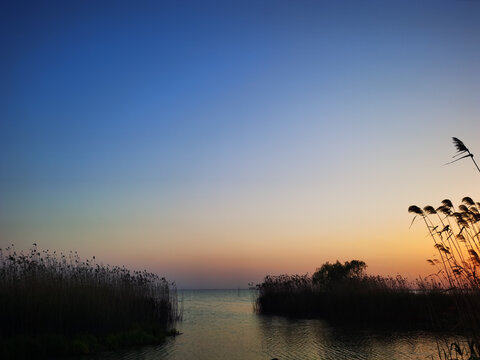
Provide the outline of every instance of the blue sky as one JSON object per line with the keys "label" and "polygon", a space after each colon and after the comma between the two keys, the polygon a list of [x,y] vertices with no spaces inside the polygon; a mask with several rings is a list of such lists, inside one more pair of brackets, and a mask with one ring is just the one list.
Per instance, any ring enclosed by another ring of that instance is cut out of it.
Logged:
{"label": "blue sky", "polygon": [[[0,194],[1,246],[14,242],[21,249],[36,241],[46,248],[79,249],[82,253],[163,272],[188,287],[229,287],[269,272],[288,271],[309,272],[324,261],[360,255],[378,272],[408,271],[407,252],[387,255],[394,243],[379,243],[391,234],[392,227],[404,229],[409,217],[405,210],[410,202],[431,202],[478,193],[478,177],[469,164],[463,162],[447,168],[441,166],[455,153],[449,139],[456,135],[479,154],[480,79],[480,4],[473,1],[364,1],[279,1],[191,2],[165,1],[124,2],[102,1],[36,2],[4,1],[0,13]],[[368,230],[380,223],[390,226],[374,236]],[[379,248],[377,256],[362,250],[358,244]],[[213,274],[227,270],[231,278],[218,280]],[[346,221],[359,232],[341,229]],[[419,253],[414,261],[422,261],[430,255]],[[292,252],[305,262],[287,259]],[[193,278],[188,271],[205,275]],[[357,253],[344,252],[350,245]]]}

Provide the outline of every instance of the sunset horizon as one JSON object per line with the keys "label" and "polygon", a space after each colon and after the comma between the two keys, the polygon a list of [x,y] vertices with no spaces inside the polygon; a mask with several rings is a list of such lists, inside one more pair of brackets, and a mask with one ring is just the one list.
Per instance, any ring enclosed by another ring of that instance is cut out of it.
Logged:
{"label": "sunset horizon", "polygon": [[147,359],[152,360],[353,360],[480,360],[480,1],[398,0],[204,0],[1,0],[0,5],[0,351],[0,360],[74,359],[79,360]]}
{"label": "sunset horizon", "polygon": [[135,7],[131,2],[24,2],[5,1],[2,7],[2,64],[0,146],[0,249],[14,244],[16,251],[28,251],[34,242],[42,249],[60,252],[77,251],[83,260],[95,256],[99,263],[149,270],[176,283],[179,289],[246,288],[250,282],[260,283],[266,275],[314,273],[323,263],[356,259],[366,262],[369,275],[402,275],[413,281],[435,271],[426,261],[436,252],[424,226],[411,223],[410,205],[438,207],[444,198],[458,205],[465,195],[478,200],[479,177],[473,165],[464,160],[445,166],[456,152],[450,138],[459,137],[479,156],[480,110],[478,103],[480,76],[480,39],[479,5],[474,2],[423,2],[419,3],[377,2],[201,2],[147,1]]}

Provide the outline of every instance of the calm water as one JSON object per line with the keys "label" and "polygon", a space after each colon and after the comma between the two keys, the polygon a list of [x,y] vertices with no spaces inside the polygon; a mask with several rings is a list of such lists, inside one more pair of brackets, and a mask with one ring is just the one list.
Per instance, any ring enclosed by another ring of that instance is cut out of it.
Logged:
{"label": "calm water", "polygon": [[82,358],[82,360],[93,359],[109,360],[118,359],[131,360],[135,359],[202,360],[231,359],[268,360],[276,357],[280,360],[291,359],[323,359],[327,360],[350,359],[376,359],[380,360],[389,359],[425,359],[437,353],[435,338],[430,334],[422,332],[410,332],[386,333],[379,331],[349,330],[332,327],[320,320],[289,320],[279,317],[268,317],[255,315],[252,311],[252,294],[247,290],[197,290],[195,291],[183,291],[184,321],[177,326],[182,335],[170,339],[163,345],[101,355],[96,357]]}

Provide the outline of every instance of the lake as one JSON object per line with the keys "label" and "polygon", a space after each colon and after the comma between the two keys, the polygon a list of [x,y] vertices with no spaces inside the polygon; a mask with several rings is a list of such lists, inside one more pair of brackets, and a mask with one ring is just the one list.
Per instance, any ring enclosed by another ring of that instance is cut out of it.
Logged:
{"label": "lake", "polygon": [[436,338],[429,332],[391,332],[333,327],[321,320],[290,320],[275,316],[260,316],[252,313],[252,293],[248,290],[191,290],[179,292],[179,301],[183,303],[184,319],[177,327],[182,334],[173,338],[169,338],[165,344],[158,346],[152,346],[112,353],[106,353],[92,357],[81,357],[82,360],[94,359],[109,360],[118,359],[131,360],[136,359],[151,360],[156,359],[179,360],[221,360],[230,359],[269,360],[276,357],[280,360],[293,359],[323,359],[327,360],[350,359],[370,359],[374,360],[395,359],[401,360],[424,359],[437,354]]}

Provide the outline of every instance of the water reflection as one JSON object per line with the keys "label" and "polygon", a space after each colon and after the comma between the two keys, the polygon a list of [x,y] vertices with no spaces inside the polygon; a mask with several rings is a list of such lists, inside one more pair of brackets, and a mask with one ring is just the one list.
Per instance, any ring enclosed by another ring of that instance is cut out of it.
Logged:
{"label": "water reflection", "polygon": [[233,359],[266,360],[277,358],[281,360],[294,359],[309,359],[336,360],[340,359],[373,360],[393,359],[404,360],[423,360],[437,353],[434,335],[423,332],[392,332],[333,327],[320,320],[290,320],[280,317],[260,316],[253,314],[250,291],[211,291],[183,291],[184,311],[184,321],[178,328],[183,334],[167,341],[164,345],[98,355],[94,357],[82,357],[81,360],[97,359],[108,360],[118,359],[131,360],[135,359],[200,360]]}
{"label": "water reflection", "polygon": [[280,359],[322,359],[326,360],[343,359],[374,360],[379,359],[423,359],[436,354],[436,346],[435,337],[431,334],[423,332],[405,332],[377,331],[362,329],[358,330],[345,327],[333,327],[320,320],[290,320],[278,317],[260,317],[258,322],[262,341],[262,346],[267,354],[271,354]]}

